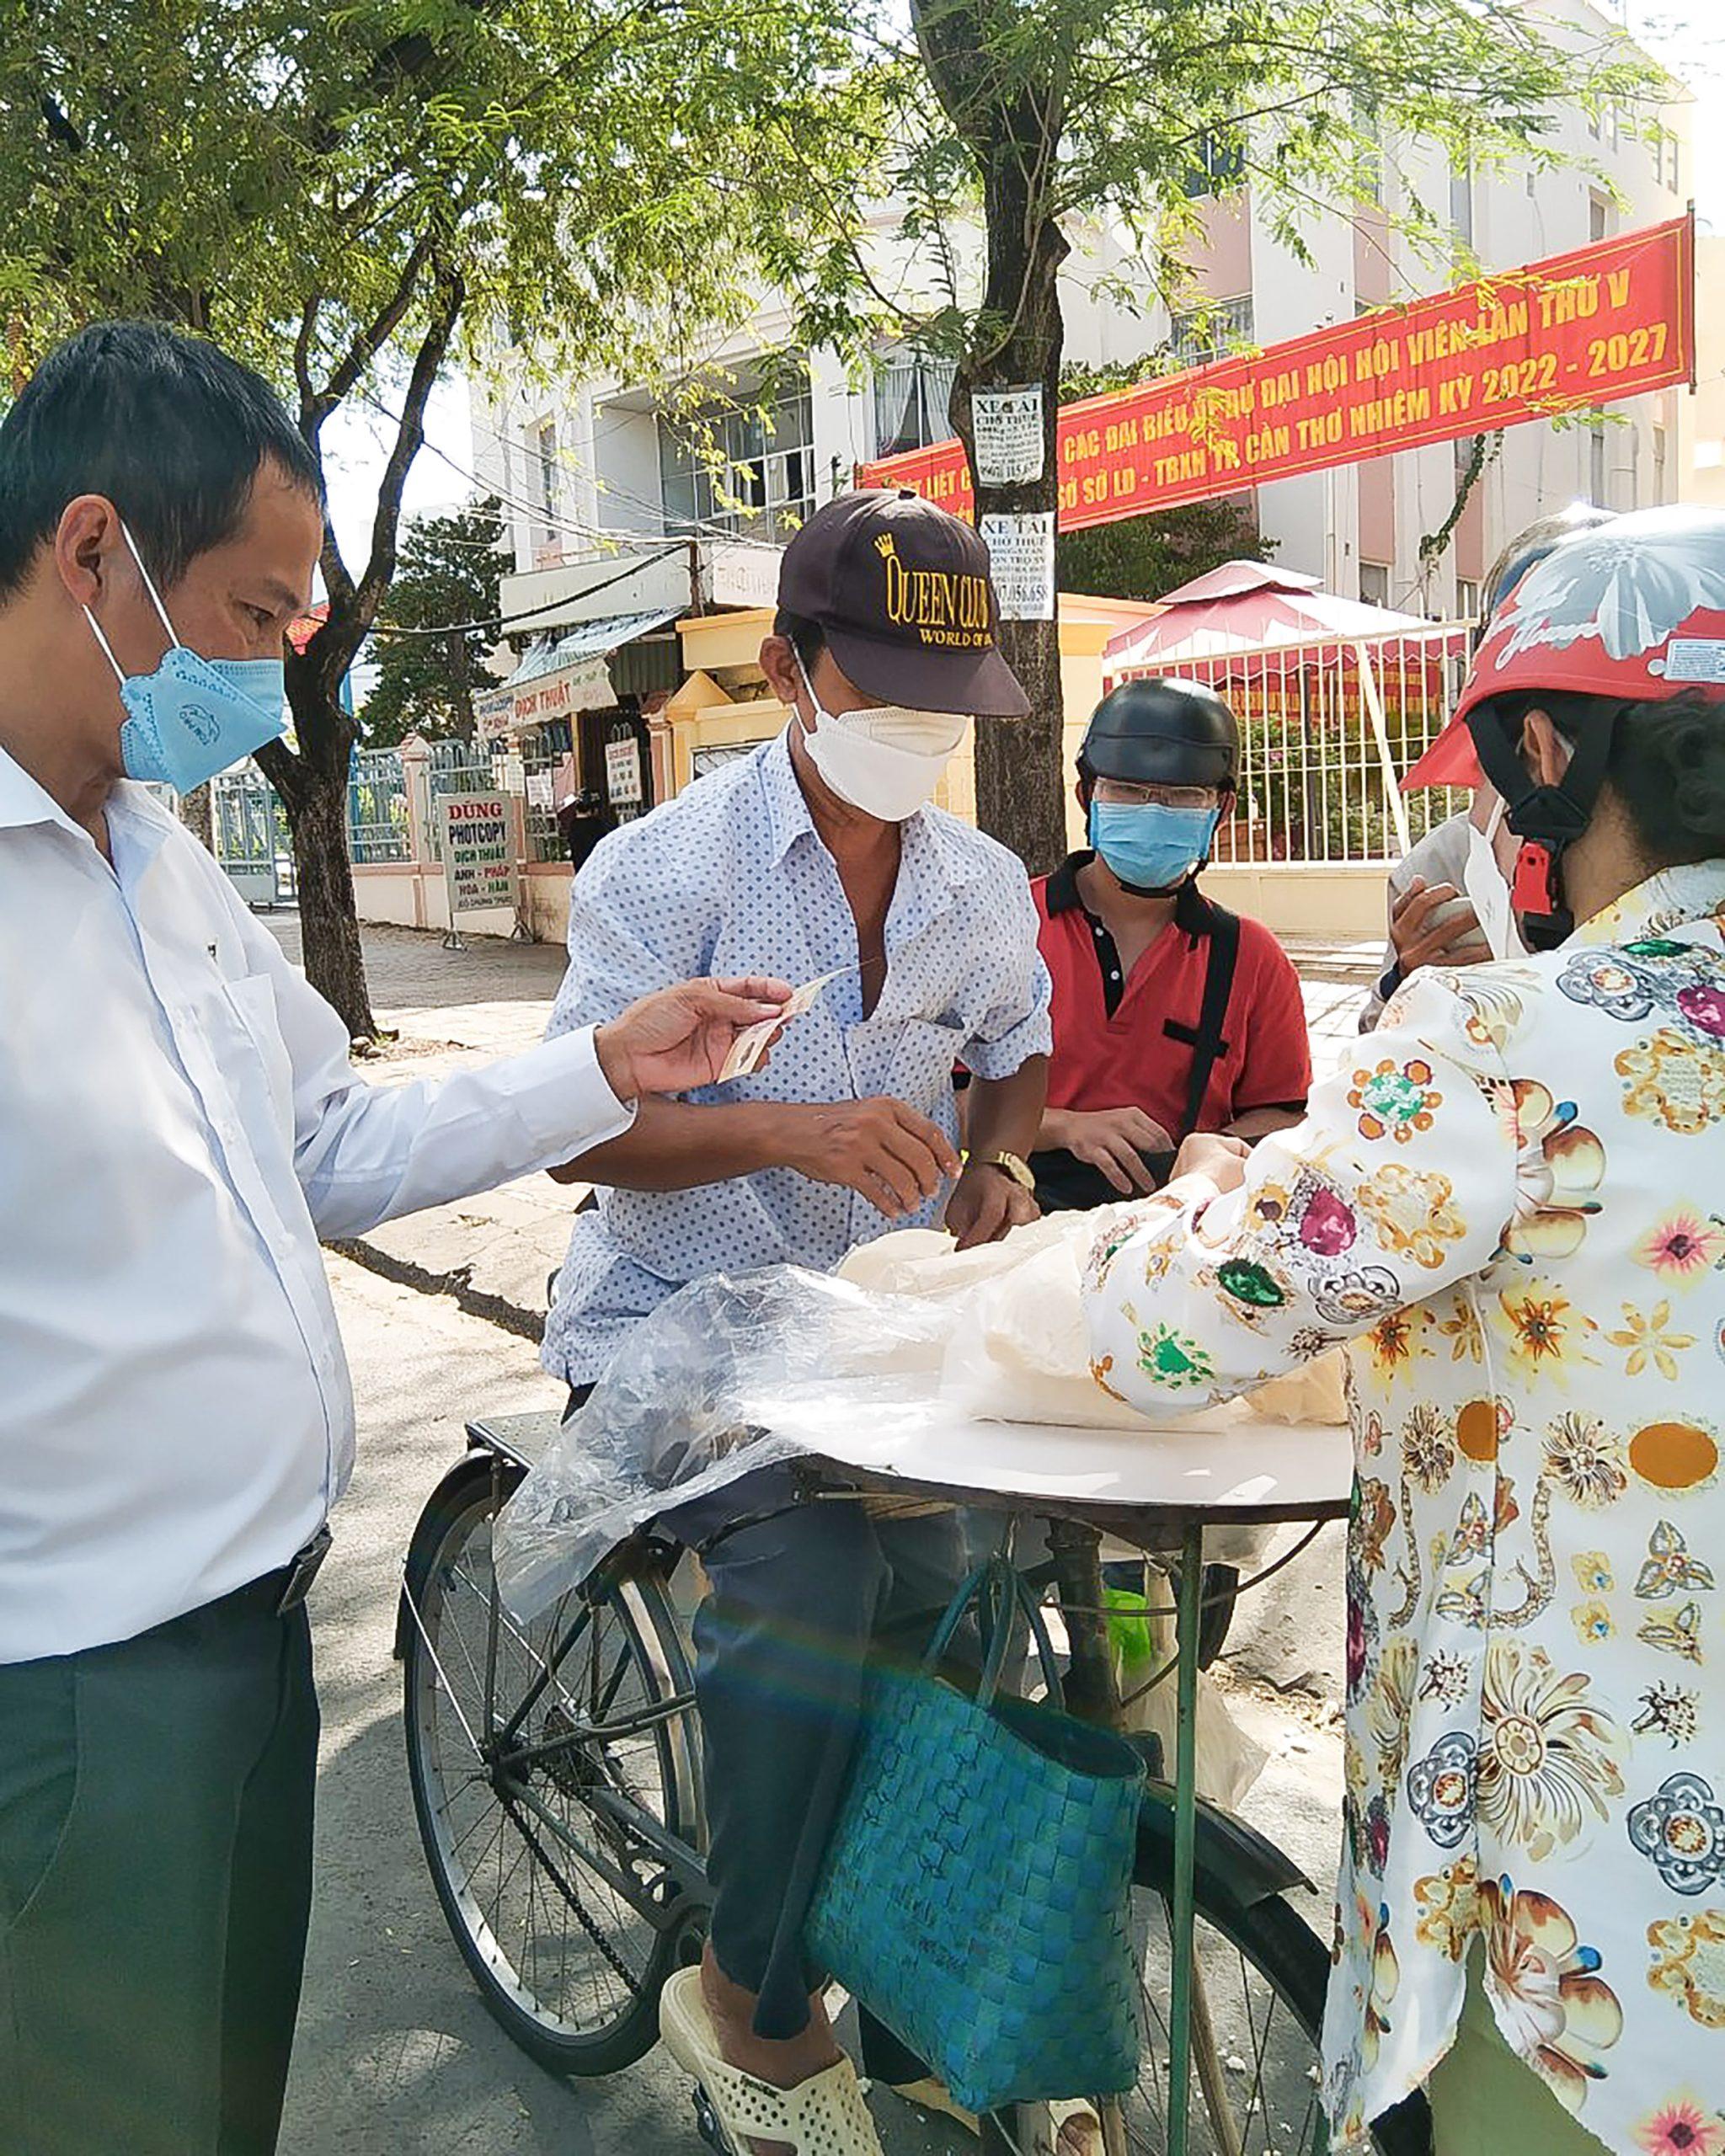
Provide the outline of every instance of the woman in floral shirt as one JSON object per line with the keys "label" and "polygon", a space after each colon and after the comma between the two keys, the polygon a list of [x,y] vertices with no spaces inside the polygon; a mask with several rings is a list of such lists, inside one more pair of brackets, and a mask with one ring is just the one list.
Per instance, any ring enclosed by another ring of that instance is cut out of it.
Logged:
{"label": "woman in floral shirt", "polygon": [[1514,905],[1498,907],[1503,963],[1416,977],[1300,1128],[1267,1139],[1247,1162],[1225,1139],[1194,1140],[1179,1182],[1114,1230],[1092,1260],[1088,1298],[1098,1381],[1155,1413],[1230,1395],[1345,1339],[1358,1469],[1348,1561],[1348,1793],[1335,1976],[1326,2032],[1327,2096],[1338,2148],[1358,2144],[1370,2120],[1429,2083],[1440,2155],[1606,2148],[1621,2156],[1725,2156],[1725,515],[1656,510],[1570,540],[1528,574],[1488,632],[1460,709],[1523,843]]}

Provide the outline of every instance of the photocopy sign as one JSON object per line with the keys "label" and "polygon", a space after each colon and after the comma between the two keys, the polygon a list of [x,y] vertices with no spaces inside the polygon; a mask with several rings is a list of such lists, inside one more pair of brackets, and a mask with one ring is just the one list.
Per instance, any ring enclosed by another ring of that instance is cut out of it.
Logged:
{"label": "photocopy sign", "polygon": [[989,551],[991,570],[1002,620],[1051,621],[1055,614],[1055,515],[1053,511],[1008,515],[984,515],[978,527]]}
{"label": "photocopy sign", "polygon": [[501,792],[445,795],[439,798],[439,821],[451,919],[464,914],[499,907],[512,908],[515,900],[508,800]]}
{"label": "photocopy sign", "polygon": [[1041,478],[1044,466],[1044,403],[1041,385],[1034,384],[999,390],[978,390],[973,396],[972,417],[976,468],[980,483],[985,486],[1027,483]]}

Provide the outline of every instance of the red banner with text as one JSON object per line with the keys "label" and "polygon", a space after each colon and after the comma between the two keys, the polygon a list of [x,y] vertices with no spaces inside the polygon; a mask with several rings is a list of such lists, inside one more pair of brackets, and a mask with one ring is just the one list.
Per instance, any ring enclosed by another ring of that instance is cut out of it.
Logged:
{"label": "red banner with text", "polygon": [[[1693,225],[1687,216],[1371,314],[1311,335],[1063,407],[1058,420],[1059,526],[1067,530],[1110,522],[1405,449],[1490,431],[1692,380],[1695,360]],[[967,519],[975,513],[969,470],[957,440],[859,467],[861,486],[912,487]]]}

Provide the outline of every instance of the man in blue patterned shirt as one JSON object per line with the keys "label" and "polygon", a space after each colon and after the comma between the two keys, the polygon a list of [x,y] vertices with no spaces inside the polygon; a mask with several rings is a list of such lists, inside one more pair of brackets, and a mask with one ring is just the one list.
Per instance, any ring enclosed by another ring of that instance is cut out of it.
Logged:
{"label": "man in blue patterned shirt", "polygon": [[[1024,867],[998,843],[927,803],[972,715],[1023,715],[1026,699],[999,653],[986,550],[972,528],[914,494],[846,495],[818,513],[786,549],[776,624],[760,655],[770,690],[793,715],[784,734],[601,843],[572,891],[569,969],[551,1031],[608,1019],[648,988],[699,974],[769,973],[800,982],[836,974],[754,1075],[674,1101],[644,1102],[633,1131],[555,1172],[601,1187],[597,1209],[578,1217],[547,1329],[543,1359],[580,1401],[631,1326],[680,1286],[705,1273],[788,1262],[825,1270],[889,1227],[944,1223],[963,1248],[996,1239],[1036,1214],[1023,1161],[1038,1130],[1045,1091],[1049,990]],[[697,1687],[707,1751],[714,1912],[706,1963],[667,1995],[667,2035],[733,2128],[729,2070],[795,2093],[782,2141],[820,2121],[846,2137],[818,2145],[869,2150],[873,2137],[802,1957],[802,1921],[853,1736],[862,1657],[871,1636],[943,1603],[964,1562],[951,1518],[877,1524],[855,1505],[797,1506],[788,1472],[769,1469],[668,1515],[664,1524],[702,1553],[713,1590],[697,1618]],[[968,1164],[960,1166],[953,1071],[969,1070]]]}

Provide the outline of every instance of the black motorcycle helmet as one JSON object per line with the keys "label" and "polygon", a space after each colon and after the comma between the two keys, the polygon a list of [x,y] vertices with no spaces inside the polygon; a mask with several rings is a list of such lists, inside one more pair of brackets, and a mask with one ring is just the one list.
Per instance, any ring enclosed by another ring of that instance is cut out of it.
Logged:
{"label": "black motorcycle helmet", "polygon": [[1103,777],[1124,783],[1208,787],[1231,793],[1237,789],[1240,737],[1229,705],[1212,691],[1197,682],[1169,678],[1132,680],[1115,689],[1096,707],[1077,757],[1078,774],[1087,782]]}

